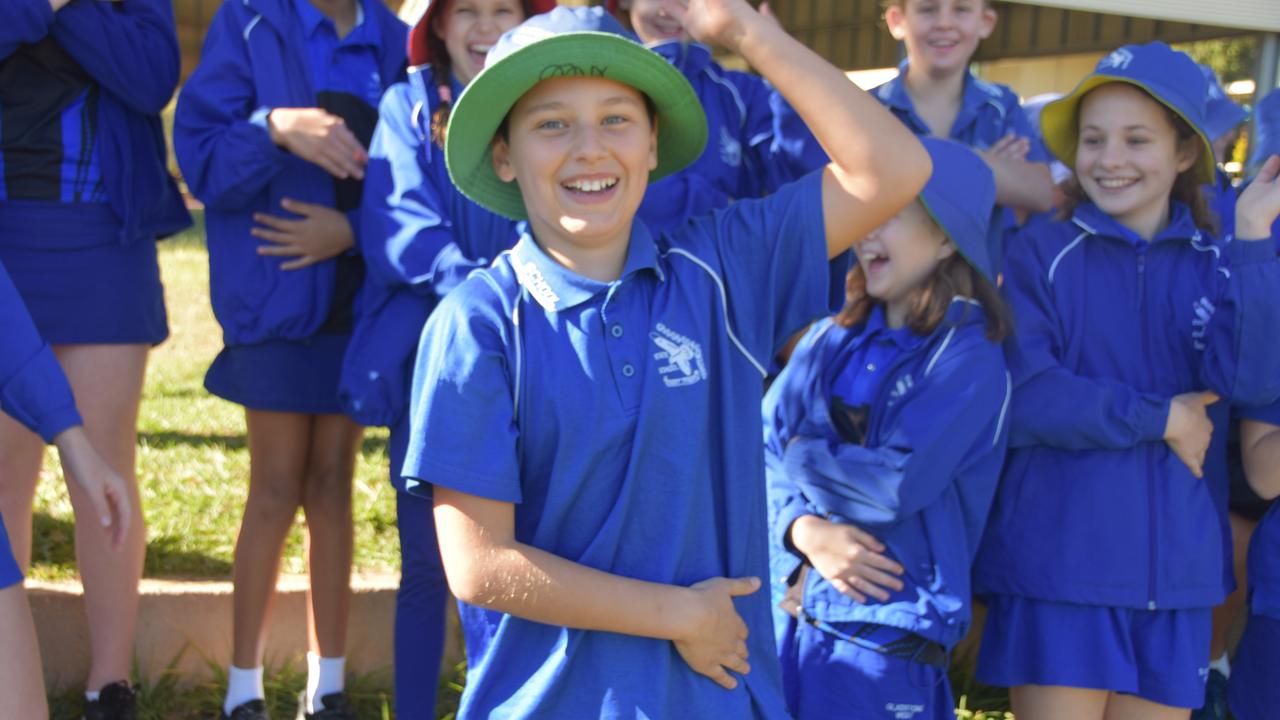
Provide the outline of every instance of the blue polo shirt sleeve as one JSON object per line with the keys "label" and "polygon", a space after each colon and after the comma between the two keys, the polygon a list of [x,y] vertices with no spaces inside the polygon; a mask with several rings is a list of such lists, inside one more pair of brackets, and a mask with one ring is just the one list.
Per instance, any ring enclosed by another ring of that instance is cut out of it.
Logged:
{"label": "blue polo shirt sleeve", "polygon": [[238,3],[225,3],[218,9],[207,33],[200,62],[180,93],[174,117],[173,139],[176,158],[184,179],[195,196],[210,207],[224,211],[236,211],[244,208],[259,196],[283,166],[288,154],[275,145],[265,127],[250,120],[258,106],[244,30],[238,18]]}
{"label": "blue polo shirt sleeve", "polygon": [[51,33],[54,38],[98,84],[135,112],[153,116],[163,110],[171,98],[179,80],[181,61],[171,0],[128,0],[124,2],[72,2],[57,12]]}
{"label": "blue polo shirt sleeve", "polygon": [[1225,256],[1214,274],[1219,286],[1219,296],[1208,325],[1200,376],[1207,387],[1217,392],[1228,402],[1245,405],[1266,405],[1280,397],[1280,305],[1275,300],[1280,284],[1280,264],[1272,241],[1233,241],[1227,243],[1219,257]]}
{"label": "blue polo shirt sleeve", "polygon": [[0,336],[5,340],[0,346],[0,408],[48,442],[67,428],[82,424],[68,381],[50,347],[40,336],[22,300],[5,269],[0,264]]}
{"label": "blue polo shirt sleeve", "polygon": [[1025,232],[1010,243],[1006,261],[1005,294],[1017,320],[1017,331],[1006,340],[1005,351],[1015,387],[1009,421],[1011,447],[1042,445],[1074,450],[1131,448],[1140,443],[1161,441],[1167,421],[1170,399],[1151,393],[1145,393],[1114,379],[1081,377],[1061,364],[1065,346],[1048,280],[1048,260],[1040,254],[1038,244]]}
{"label": "blue polo shirt sleeve", "polygon": [[515,326],[505,319],[499,293],[488,276],[475,275],[446,297],[431,315],[421,336],[412,384],[410,440],[402,475],[413,482],[405,483],[411,493],[429,495],[431,485],[439,485],[484,498],[511,503],[522,502],[517,455],[518,432],[515,420],[514,363],[508,361],[508,349],[513,347]]}
{"label": "blue polo shirt sleeve", "polygon": [[970,326],[969,332],[977,337],[954,339],[906,397],[892,426],[882,431],[883,443],[873,447],[846,443],[832,443],[824,438],[798,437],[785,450],[784,465],[788,477],[824,512],[869,528],[890,528],[932,504],[972,459],[994,452],[1003,453],[1005,434],[1004,414],[1012,392],[999,347],[983,339],[981,327]]}
{"label": "blue polo shirt sleeve", "polygon": [[0,7],[0,61],[11,54],[24,44],[35,43],[46,36],[55,18],[55,14],[48,0],[6,0]]}
{"label": "blue polo shirt sleeve", "polygon": [[457,242],[444,194],[456,190],[437,187],[437,174],[428,172],[423,163],[444,163],[444,155],[425,145],[432,141],[414,121],[414,106],[422,101],[421,116],[430,117],[431,110],[422,98],[416,98],[408,82],[390,87],[380,103],[379,121],[371,142],[363,194],[362,215],[362,247],[371,279],[389,287],[408,287],[421,294],[444,295],[459,285],[471,271],[485,265],[468,257]]}
{"label": "blue polo shirt sleeve", "polygon": [[828,268],[822,198],[822,171],[816,171],[762,199],[741,200],[723,210],[693,222],[695,235],[709,238],[718,263],[723,270],[722,281],[730,327],[737,334],[735,338],[763,373],[783,344],[808,323],[827,312]]}

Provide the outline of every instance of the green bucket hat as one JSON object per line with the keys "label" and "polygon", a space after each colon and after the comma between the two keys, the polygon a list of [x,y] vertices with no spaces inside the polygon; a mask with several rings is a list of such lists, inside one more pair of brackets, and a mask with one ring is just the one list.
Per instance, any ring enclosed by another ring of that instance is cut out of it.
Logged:
{"label": "green bucket hat", "polygon": [[541,80],[559,77],[601,77],[627,85],[645,94],[654,104],[658,119],[658,163],[648,178],[652,182],[682,169],[701,156],[707,139],[707,122],[697,96],[682,74],[657,54],[628,38],[619,23],[600,7],[562,7],[534,17],[504,34],[489,52],[484,69],[469,83],[450,114],[445,147],[446,164],[452,181],[461,192],[481,206],[512,220],[528,219],[518,183],[501,181],[493,169],[491,143],[498,129],[515,103]]}

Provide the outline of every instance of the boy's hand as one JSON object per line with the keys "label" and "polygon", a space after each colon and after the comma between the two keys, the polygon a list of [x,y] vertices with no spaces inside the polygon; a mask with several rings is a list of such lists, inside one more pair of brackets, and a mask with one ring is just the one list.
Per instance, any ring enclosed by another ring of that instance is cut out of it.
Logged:
{"label": "boy's hand", "polygon": [[1262,166],[1255,178],[1238,198],[1236,206],[1236,238],[1240,240],[1262,240],[1270,238],[1272,225],[1280,214],[1280,181],[1277,177],[1280,173],[1280,155],[1272,155]]}
{"label": "boy's hand", "polygon": [[283,209],[303,217],[299,219],[290,219],[264,213],[254,213],[254,221],[266,227],[253,227],[250,234],[275,244],[259,246],[258,255],[296,258],[280,265],[280,270],[293,270],[309,266],[336,256],[354,246],[354,235],[350,223],[345,214],[327,206],[301,202],[286,198],[281,201]]}
{"label": "boy's hand", "polygon": [[885,547],[876,538],[853,525],[833,522],[814,515],[805,515],[794,521],[791,530],[791,540],[796,549],[805,555],[814,569],[837,590],[864,605],[869,596],[883,602],[889,600],[889,591],[900,591],[904,587],[899,577],[904,571],[901,565],[884,555]]}
{"label": "boy's hand", "polygon": [[82,426],[75,426],[62,432],[54,439],[66,479],[81,487],[89,498],[98,521],[111,538],[112,547],[119,549],[128,531],[131,514],[128,487],[123,479],[103,461],[88,439]]}
{"label": "boy's hand", "polygon": [[726,689],[734,689],[738,682],[728,671],[743,675],[750,671],[747,646],[748,629],[733,604],[732,597],[755,593],[760,587],[759,578],[712,578],[690,586],[697,609],[694,616],[700,619],[692,623],[686,636],[673,641],[675,648],[691,669],[709,678]]}
{"label": "boy's hand", "polygon": [[996,143],[985,150],[976,150],[978,154],[989,161],[993,158],[1025,161],[1032,145],[1028,139],[1009,133]]}
{"label": "boy's hand", "polygon": [[1195,477],[1202,478],[1204,461],[1212,436],[1213,426],[1207,415],[1206,407],[1216,402],[1220,398],[1213,392],[1193,392],[1179,395],[1172,399],[1163,439],[1179,459],[1183,461]]}
{"label": "boy's hand", "polygon": [[686,33],[695,40],[701,42],[735,50],[748,22],[754,21],[764,21],[774,26],[778,26],[776,19],[766,19],[743,0],[681,0],[677,3],[680,14],[676,17],[683,25]]}
{"label": "boy's hand", "polygon": [[335,177],[342,179],[350,178],[363,179],[364,169],[368,159],[367,152],[341,118],[318,108],[274,108],[267,117],[268,131],[273,142],[293,154],[317,165]]}

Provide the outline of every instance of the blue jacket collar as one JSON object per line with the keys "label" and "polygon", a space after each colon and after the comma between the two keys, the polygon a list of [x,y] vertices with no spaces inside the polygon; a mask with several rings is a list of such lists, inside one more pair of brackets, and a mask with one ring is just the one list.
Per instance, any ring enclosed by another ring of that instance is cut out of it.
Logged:
{"label": "blue jacket collar", "polygon": [[653,239],[646,227],[637,219],[633,223],[624,269],[619,279],[613,282],[602,282],[585,277],[565,267],[548,255],[534,239],[526,223],[519,224],[520,237],[511,252],[513,265],[519,282],[542,307],[549,311],[560,312],[590,300],[602,292],[643,270],[650,270],[660,279],[666,278],[658,264],[657,250]]}
{"label": "blue jacket collar", "polygon": [[[1142,238],[1091,203],[1081,203],[1075,210],[1072,216],[1072,222],[1089,234],[1120,240],[1135,246],[1146,244]],[[1171,200],[1169,224],[1152,239],[1152,244],[1172,240],[1189,240],[1195,243],[1203,242],[1202,232],[1196,226],[1189,208],[1181,202]]]}
{"label": "blue jacket collar", "polygon": [[708,46],[693,42],[682,42],[678,40],[671,40],[649,46],[652,51],[658,54],[689,77],[701,71],[706,67],[714,62],[712,51]]}
{"label": "blue jacket collar", "polygon": [[899,66],[899,75],[877,88],[875,92],[882,102],[892,108],[905,113],[910,117],[916,132],[923,135],[932,131],[942,137],[949,137],[954,129],[966,127],[977,114],[978,110],[985,104],[990,104],[1003,115],[1005,107],[1001,104],[1002,92],[998,86],[979,79],[966,69],[963,86],[961,106],[951,128],[929,128],[916,113],[914,106],[905,86],[905,79],[909,69],[909,61],[903,60]]}
{"label": "blue jacket collar", "polygon": [[[370,13],[365,6],[368,0],[358,0],[356,4],[356,22],[350,33],[339,42],[343,45],[364,45],[376,47],[380,44],[381,36],[376,23],[370,20]],[[292,0],[301,23],[304,37],[310,38],[324,24],[333,25],[332,21],[316,8],[307,0]]]}

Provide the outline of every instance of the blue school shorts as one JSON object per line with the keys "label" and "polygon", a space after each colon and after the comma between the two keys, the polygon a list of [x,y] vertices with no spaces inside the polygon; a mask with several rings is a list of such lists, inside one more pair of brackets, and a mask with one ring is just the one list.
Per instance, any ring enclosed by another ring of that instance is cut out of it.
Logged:
{"label": "blue school shorts", "polygon": [[[779,649],[783,672],[784,689],[789,709],[797,720],[954,720],[954,702],[945,670],[899,657],[893,657],[839,638],[807,623],[788,617],[787,629]],[[861,623],[839,623],[836,627],[857,625]],[[899,636],[905,634],[884,628]]]}
{"label": "blue school shorts", "polygon": [[85,246],[54,248],[0,241],[0,258],[29,311],[41,336],[51,344],[159,344],[169,335],[155,241],[139,241],[127,246],[113,240]]}
{"label": "blue school shorts", "polygon": [[349,334],[319,333],[301,340],[274,340],[256,344],[224,347],[212,363],[205,377],[205,387],[210,393],[253,410],[320,415],[342,413],[338,388],[343,359],[350,338]]}
{"label": "blue school shorts", "polygon": [[1273,720],[1280,712],[1280,619],[1254,614],[1250,614],[1232,665],[1228,689],[1228,700],[1231,711],[1238,720]]}
{"label": "blue school shorts", "polygon": [[0,519],[0,590],[22,583],[23,577],[19,567],[13,555],[7,532],[1,517]]}
{"label": "blue school shorts", "polygon": [[1033,684],[1098,689],[1130,694],[1162,705],[1198,709],[1203,703],[1207,677],[1211,628],[1211,608],[1142,610],[1046,601],[1014,596],[992,596],[978,662],[977,679],[986,684],[1005,687]]}

